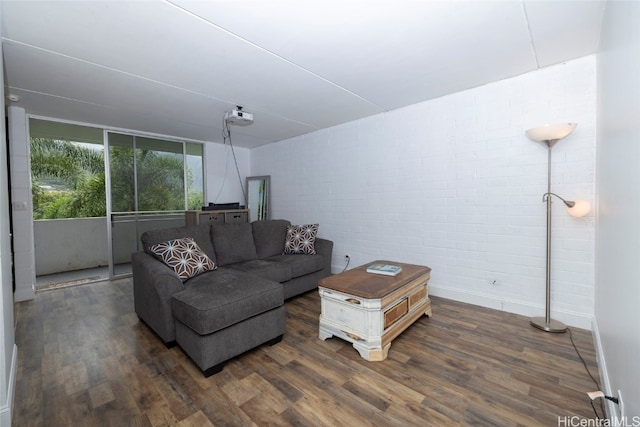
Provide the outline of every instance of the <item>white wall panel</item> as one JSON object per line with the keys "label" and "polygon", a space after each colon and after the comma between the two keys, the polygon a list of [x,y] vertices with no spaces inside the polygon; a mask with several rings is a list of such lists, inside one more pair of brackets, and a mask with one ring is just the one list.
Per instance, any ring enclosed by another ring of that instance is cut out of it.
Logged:
{"label": "white wall panel", "polygon": [[13,250],[16,288],[14,296],[17,302],[34,299],[35,273],[34,242],[30,168],[28,127],[25,109],[15,106],[8,107],[10,155],[12,168],[11,173],[12,213],[14,246]]}
{"label": "white wall panel", "polygon": [[[640,355],[640,312],[638,308],[640,300],[640,110],[640,28],[637,24],[640,20],[640,2],[608,2],[598,57],[598,100],[597,187],[598,191],[596,247],[595,331],[600,352],[599,361],[603,386],[606,392],[616,397],[621,389],[629,423],[640,420],[640,369],[638,362]],[[614,412],[616,406],[608,402],[611,416],[620,412]]]}
{"label": "white wall panel", "polygon": [[[206,191],[204,203],[231,203],[238,202],[242,205],[245,205],[243,190],[245,185],[245,178],[250,175],[250,157],[248,149],[235,147],[235,158],[231,147],[228,142],[225,145],[210,143],[205,144],[205,151],[206,163],[205,167],[206,179]],[[238,170],[236,170],[236,160],[237,162]],[[232,127],[232,133],[235,128]]]}
{"label": "white wall panel", "polygon": [[[432,267],[432,292],[526,315],[544,314],[546,209],[541,197],[546,190],[547,164],[546,146],[527,140],[523,130],[546,123],[578,121],[577,131],[554,147],[552,189],[566,198],[584,198],[594,203],[595,131],[595,57],[590,56],[550,68],[251,150],[252,175],[271,175],[273,216],[298,223],[319,222],[319,235],[334,240],[334,272],[344,268],[344,254],[350,254],[353,267],[377,258],[424,264]],[[593,290],[594,214],[575,220],[556,202],[553,221],[552,310],[554,317],[573,325],[590,328],[593,311]],[[488,284],[498,278],[499,286]]]}
{"label": "white wall panel", "polygon": [[[12,262],[10,227],[9,182],[9,175],[6,167],[9,155],[7,150],[5,121],[3,119],[0,124],[0,317],[1,321],[0,330],[0,425],[7,426],[11,425],[12,406],[15,387],[15,379],[17,363],[17,348],[15,344],[14,325],[14,312]],[[0,110],[5,112],[4,81],[4,75],[0,73]],[[0,45],[0,70],[4,70],[2,48]],[[1,28],[3,19],[0,19]]]}

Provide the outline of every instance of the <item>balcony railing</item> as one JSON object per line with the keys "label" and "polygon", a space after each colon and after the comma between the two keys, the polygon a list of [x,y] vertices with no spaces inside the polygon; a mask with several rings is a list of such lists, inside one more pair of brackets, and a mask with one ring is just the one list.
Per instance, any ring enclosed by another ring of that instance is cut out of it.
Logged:
{"label": "balcony railing", "polygon": [[[38,220],[34,220],[34,236],[36,271],[36,276],[49,275],[58,273],[109,266],[108,223],[106,216],[89,218]],[[114,223],[112,230],[113,257],[114,265],[129,264],[131,253],[139,250],[139,237],[144,231],[184,225],[184,212],[176,212],[139,216],[133,215],[121,216]]]}

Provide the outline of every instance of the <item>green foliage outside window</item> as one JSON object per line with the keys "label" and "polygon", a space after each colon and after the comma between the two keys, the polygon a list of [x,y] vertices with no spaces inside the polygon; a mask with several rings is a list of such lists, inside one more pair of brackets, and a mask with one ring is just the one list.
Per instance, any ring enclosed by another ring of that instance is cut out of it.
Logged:
{"label": "green foliage outside window", "polygon": [[[31,138],[31,159],[33,214],[35,219],[98,217],[106,216],[105,160],[103,151],[71,142],[44,138]],[[139,184],[138,211],[151,211],[180,210],[184,209],[184,163],[181,155],[138,149],[136,153],[137,169],[137,180]],[[110,165],[112,193],[112,211],[117,212],[130,212],[136,210],[135,201],[133,158],[133,150],[128,147],[111,146],[110,151]],[[189,168],[187,173],[188,209],[199,209],[203,200],[202,191],[192,190],[191,185],[193,179],[192,172]]]}
{"label": "green foliage outside window", "polygon": [[69,142],[44,138],[31,138],[31,163],[33,214],[35,219],[73,218],[100,216],[106,216],[106,209],[104,183],[104,157],[103,152]]}

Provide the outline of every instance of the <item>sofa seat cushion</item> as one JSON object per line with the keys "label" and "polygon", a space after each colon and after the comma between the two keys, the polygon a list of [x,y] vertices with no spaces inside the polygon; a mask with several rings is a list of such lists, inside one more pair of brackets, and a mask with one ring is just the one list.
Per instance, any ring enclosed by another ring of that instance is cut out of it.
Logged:
{"label": "sofa seat cushion", "polygon": [[291,278],[295,278],[321,270],[324,268],[324,259],[322,255],[278,255],[267,259],[267,261],[274,261],[280,263],[289,265],[291,269]]}
{"label": "sofa seat cushion", "polygon": [[284,294],[282,284],[230,269],[221,269],[202,274],[186,282],[185,289],[173,295],[172,302],[172,311],[175,318],[201,335],[206,335],[283,305],[284,301]]}
{"label": "sofa seat cushion", "polygon": [[292,277],[292,269],[289,263],[278,262],[269,260],[254,260],[228,265],[227,267],[244,272],[256,275],[262,278],[282,283],[291,279]]}

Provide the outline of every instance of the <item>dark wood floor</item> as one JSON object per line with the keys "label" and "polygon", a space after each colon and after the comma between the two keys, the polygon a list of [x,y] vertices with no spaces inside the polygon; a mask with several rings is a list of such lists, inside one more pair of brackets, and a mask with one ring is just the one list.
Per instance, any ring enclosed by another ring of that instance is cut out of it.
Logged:
{"label": "dark wood floor", "polygon": [[[336,338],[321,342],[317,337],[320,301],[316,291],[287,301],[287,326],[283,341],[273,346],[256,349],[230,362],[221,373],[206,379],[177,346],[169,350],[134,314],[131,280],[120,280],[38,293],[35,300],[16,304],[18,367],[13,421],[14,426],[47,426],[138,425],[142,426],[339,425],[357,426],[364,425],[445,425],[558,426],[558,416],[594,418],[586,392],[596,389],[571,346],[568,334],[548,334],[530,327],[525,317],[433,297],[433,317],[420,319],[393,342],[386,362],[367,362],[347,343]],[[597,366],[590,332],[573,329],[574,340],[597,379]]]}

